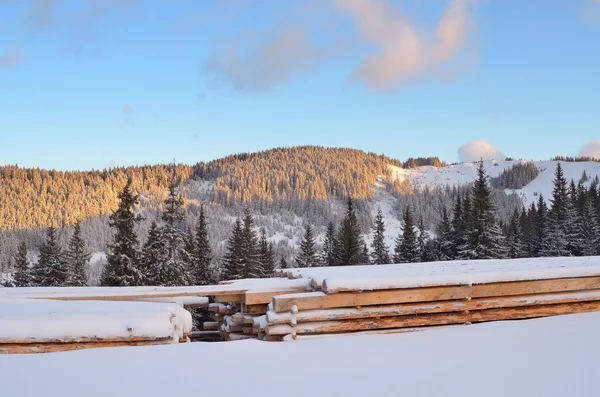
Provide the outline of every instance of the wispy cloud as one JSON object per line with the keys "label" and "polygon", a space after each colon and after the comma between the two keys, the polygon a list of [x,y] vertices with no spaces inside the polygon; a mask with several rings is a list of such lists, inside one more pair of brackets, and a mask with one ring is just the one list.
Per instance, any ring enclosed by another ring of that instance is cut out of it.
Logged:
{"label": "wispy cloud", "polygon": [[134,110],[132,106],[128,104],[124,104],[122,108],[122,112],[126,114],[130,114],[134,113]]}
{"label": "wispy cloud", "polygon": [[327,54],[313,42],[307,30],[299,27],[282,27],[268,34],[247,33],[241,34],[237,37],[223,41],[204,64],[202,68],[210,84],[230,83],[239,93],[252,93],[271,90],[277,85],[287,81],[293,77],[311,70],[319,64]]}
{"label": "wispy cloud", "polygon": [[489,142],[482,140],[476,140],[467,143],[458,149],[458,153],[460,161],[465,162],[479,161],[480,159],[487,160],[502,160],[506,158],[503,152]]}
{"label": "wispy cloud", "polygon": [[19,49],[7,50],[0,54],[0,68],[9,68],[17,66],[23,62],[25,58],[23,50],[20,47]]}
{"label": "wispy cloud", "polygon": [[[428,73],[437,75],[442,68],[456,59],[459,52],[467,44],[474,27],[471,9],[477,0],[449,0],[441,18],[429,31],[420,31],[415,26],[422,26],[409,18],[392,0],[328,0],[319,2],[309,1],[293,8],[292,15],[278,16],[267,32],[247,31],[216,41],[213,52],[203,65],[202,69],[210,85],[228,84],[241,93],[254,93],[267,91],[298,76],[312,71],[330,59],[347,55],[350,49],[360,54],[368,53],[355,67],[352,76],[373,90],[382,91],[391,91],[416,78]],[[356,35],[341,32],[331,28],[349,22]]]}
{"label": "wispy cloud", "polygon": [[355,69],[354,76],[371,88],[380,91],[390,91],[426,72],[438,69],[454,58],[459,50],[465,45],[474,26],[470,13],[470,7],[477,0],[451,0],[443,16],[437,24],[434,34],[416,31],[415,25],[400,9],[387,0],[335,0],[339,9],[349,14],[354,20],[361,39],[375,48],[374,52],[367,56],[359,67]]}

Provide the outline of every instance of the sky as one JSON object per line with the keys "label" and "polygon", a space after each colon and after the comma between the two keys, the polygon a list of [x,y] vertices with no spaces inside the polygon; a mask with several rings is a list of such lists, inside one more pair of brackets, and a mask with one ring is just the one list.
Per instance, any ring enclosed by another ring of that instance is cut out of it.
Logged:
{"label": "sky", "polygon": [[249,152],[282,146],[317,145],[362,149],[397,158],[436,156],[450,163],[488,155],[541,160],[557,155],[600,155],[600,0],[219,0],[161,1],[111,0],[0,0],[0,164],[68,170],[174,162],[191,164],[241,152]]}

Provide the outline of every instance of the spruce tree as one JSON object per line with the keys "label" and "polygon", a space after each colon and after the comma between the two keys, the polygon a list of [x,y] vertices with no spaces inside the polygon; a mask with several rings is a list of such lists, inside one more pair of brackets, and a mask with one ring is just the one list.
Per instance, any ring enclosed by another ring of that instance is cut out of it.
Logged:
{"label": "spruce tree", "polygon": [[280,260],[279,267],[281,269],[285,269],[289,268],[287,260],[282,256]]}
{"label": "spruce tree", "polygon": [[184,249],[185,248],[184,215],[182,207],[183,205],[183,200],[182,196],[177,194],[174,182],[170,182],[168,189],[168,196],[164,202],[165,208],[162,214],[162,220],[164,224],[160,229],[160,244],[163,250],[162,258],[152,266],[148,268],[148,280],[151,285],[162,286],[183,286],[189,284],[189,278],[188,269],[186,265]]}
{"label": "spruce tree", "polygon": [[542,256],[543,244],[547,237],[549,226],[548,228],[549,218],[549,212],[544,197],[540,194],[538,201],[537,212],[535,220],[535,225],[536,235],[535,240],[534,253],[536,257]]}
{"label": "spruce tree", "polygon": [[424,223],[422,215],[419,222],[419,234],[417,239],[417,243],[419,255],[420,262],[429,261],[431,256],[431,255],[428,251],[427,243],[429,239],[429,234],[426,229]]}
{"label": "spruce tree", "polygon": [[453,248],[454,248],[454,238],[452,228],[447,212],[445,207],[442,212],[442,219],[437,228],[437,239],[436,237],[438,256],[438,260],[444,261],[448,261],[454,259],[455,255]]}
{"label": "spruce tree", "polygon": [[382,210],[379,208],[375,219],[375,223],[373,227],[373,239],[371,243],[372,252],[371,253],[371,263],[376,264],[386,264],[390,263],[389,251],[387,246],[385,242],[385,224],[383,220]]}
{"label": "spruce tree", "polygon": [[453,209],[453,216],[451,224],[452,228],[452,232],[451,234],[453,238],[451,253],[451,259],[468,259],[468,252],[469,248],[468,241],[468,228],[467,221],[468,217],[466,213],[470,210],[464,207],[463,205],[461,192],[459,191],[456,196],[456,197]]}
{"label": "spruce tree", "polygon": [[507,249],[509,258],[521,258],[525,257],[526,253],[525,245],[523,242],[523,235],[521,227],[521,217],[518,211],[515,209],[511,218],[506,239]]}
{"label": "spruce tree", "polygon": [[335,226],[331,220],[328,224],[326,233],[322,249],[321,260],[321,266],[333,266],[338,263],[338,259],[339,246],[336,235]]}
{"label": "spruce tree", "polygon": [[19,246],[16,256],[14,258],[14,281],[16,287],[28,287],[32,286],[32,277],[27,256],[27,244],[23,241]]}
{"label": "spruce tree", "polygon": [[210,266],[212,259],[212,251],[209,238],[204,207],[201,206],[195,234],[192,259],[190,270],[192,285],[207,285],[214,282],[210,274]]}
{"label": "spruce tree", "polygon": [[365,264],[363,251],[364,245],[359,224],[354,208],[353,200],[348,197],[347,206],[347,212],[339,231],[339,235],[338,239],[339,243],[339,252],[337,265],[344,266]]}
{"label": "spruce tree", "polygon": [[46,287],[55,286],[53,287],[65,286],[68,278],[68,268],[62,250],[59,246],[56,236],[56,228],[50,227],[47,231],[47,237],[45,242],[40,251],[39,261],[35,267],[35,281],[38,286]]}
{"label": "spruce tree", "polygon": [[469,244],[471,248],[470,258],[475,259],[498,259],[506,257],[506,251],[504,237],[498,223],[491,200],[491,192],[488,181],[482,161],[481,161],[477,170],[477,178],[472,189],[472,197],[471,220],[469,238]]}
{"label": "spruce tree", "polygon": [[259,253],[259,261],[261,264],[263,273],[263,277],[272,277],[275,267],[275,263],[274,248],[272,244],[268,242],[265,229],[261,227],[261,235],[259,241],[258,247]]}
{"label": "spruce tree", "polygon": [[300,244],[300,250],[296,258],[296,262],[297,266],[302,268],[309,267],[314,267],[318,266],[318,259],[316,245],[312,228],[309,223],[306,228],[302,240]]}
{"label": "spruce tree", "polygon": [[103,271],[101,278],[101,285],[106,286],[135,286],[140,284],[140,273],[138,267],[138,240],[135,231],[135,225],[140,222],[141,218],[135,215],[133,211],[134,207],[138,204],[138,196],[131,193],[131,179],[129,179],[123,190],[118,194],[119,202],[118,208],[109,218],[109,225],[114,228],[116,232],[111,243],[108,248],[107,259],[107,264]]}
{"label": "spruce tree", "polygon": [[560,163],[558,163],[555,173],[554,185],[547,225],[547,233],[542,243],[541,256],[550,257],[571,256],[572,253],[569,247],[570,243],[568,233],[570,229],[569,220],[571,205],[567,190],[567,183]]}
{"label": "spruce tree", "polygon": [[243,233],[241,220],[237,218],[227,243],[226,253],[224,257],[222,269],[223,269],[222,279],[227,280],[232,280],[242,278],[242,274],[238,273],[242,266],[241,262],[242,260],[242,255]]}
{"label": "spruce tree", "polygon": [[238,266],[238,275],[242,278],[261,278],[266,276],[266,272],[260,260],[258,248],[258,240],[256,234],[253,229],[254,221],[249,209],[247,207],[244,211],[244,215],[242,231],[241,259]]}
{"label": "spruce tree", "polygon": [[85,243],[82,237],[81,230],[81,226],[78,221],[74,226],[74,232],[69,242],[68,249],[65,255],[68,269],[68,273],[67,286],[83,286],[87,285],[87,280],[86,271],[88,267],[91,254],[85,250]]}
{"label": "spruce tree", "polygon": [[414,224],[410,207],[406,207],[403,218],[402,227],[402,231],[397,238],[394,255],[394,263],[412,263],[421,261],[418,249],[418,245],[417,236],[414,229]]}
{"label": "spruce tree", "polygon": [[579,226],[582,238],[581,249],[581,255],[586,256],[591,256],[600,254],[600,227],[597,220],[596,212],[591,200],[587,199],[584,205],[580,219],[581,222]]}
{"label": "spruce tree", "polygon": [[141,254],[141,258],[139,266],[139,274],[140,276],[139,285],[153,285],[154,281],[154,271],[164,259],[164,247],[162,246],[161,231],[158,227],[156,221],[152,221],[149,231],[147,239],[143,246]]}

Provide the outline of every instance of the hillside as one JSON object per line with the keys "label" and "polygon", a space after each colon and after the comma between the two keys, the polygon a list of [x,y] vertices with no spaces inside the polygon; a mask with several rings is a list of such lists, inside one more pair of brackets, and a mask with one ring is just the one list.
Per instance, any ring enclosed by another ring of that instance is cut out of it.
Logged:
{"label": "hillside", "polygon": [[[163,165],[107,169],[102,171],[61,172],[36,169],[22,169],[16,166],[0,167],[0,268],[6,269],[19,241],[25,240],[35,253],[44,240],[44,226],[66,226],[59,231],[59,240],[64,246],[71,232],[69,225],[80,219],[89,251],[97,253],[93,262],[101,261],[112,234],[106,218],[116,206],[118,192],[131,176],[134,190],[140,193],[140,212],[144,218],[138,229],[141,242],[145,241],[150,224],[162,207],[167,186],[173,177],[185,198],[188,226],[193,228],[200,203],[205,203],[215,258],[220,258],[233,221],[241,215],[244,205],[251,208],[258,228],[265,227],[269,240],[275,244],[277,257],[293,258],[304,228],[308,223],[315,227],[317,242],[321,243],[328,221],[338,224],[345,212],[344,199],[350,195],[355,198],[359,220],[366,242],[370,243],[370,227],[377,210],[381,208],[387,228],[385,237],[388,246],[392,248],[401,226],[399,215],[406,205],[414,209],[417,217],[422,215],[427,228],[433,233],[444,209],[450,211],[457,189],[475,180],[476,163],[463,163],[437,167],[430,165],[402,168],[422,164],[444,165],[435,158],[410,159],[405,162],[358,150],[308,146],[274,149],[263,152],[240,154],[209,162],[192,165]],[[492,181],[517,180],[519,189],[502,187],[494,190],[493,198],[501,220],[507,222],[513,210],[534,201],[540,193],[549,201],[557,161],[485,161],[484,166]],[[600,162],[562,162],[566,178],[579,182],[584,171],[588,174],[587,186],[600,174]]]}

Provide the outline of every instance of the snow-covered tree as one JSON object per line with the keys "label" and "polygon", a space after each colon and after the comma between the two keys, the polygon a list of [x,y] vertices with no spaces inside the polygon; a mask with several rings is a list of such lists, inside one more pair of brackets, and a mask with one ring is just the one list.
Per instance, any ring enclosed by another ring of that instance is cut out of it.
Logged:
{"label": "snow-covered tree", "polygon": [[35,275],[35,281],[36,285],[45,287],[54,286],[65,286],[68,278],[68,267],[61,248],[58,243],[55,228],[49,227],[47,230],[47,237],[45,242],[40,251],[40,255],[39,260],[34,269]]}
{"label": "snow-covered tree", "polygon": [[222,278],[225,280],[230,280],[242,278],[242,275],[238,272],[242,267],[241,260],[242,262],[242,255],[243,233],[241,220],[237,218],[227,243],[226,253],[223,259],[223,263],[222,267],[223,271]]}
{"label": "snow-covered tree", "polygon": [[68,270],[68,274],[67,285],[72,286],[83,286],[87,285],[87,277],[86,273],[89,263],[90,257],[90,253],[86,251],[85,244],[82,235],[80,222],[77,222],[74,226],[74,231],[68,245],[68,249],[65,254]]}
{"label": "snow-covered tree", "polygon": [[17,253],[14,258],[14,282],[16,287],[28,287],[32,285],[32,277],[28,259],[27,256],[27,252],[28,252],[26,243],[23,241],[19,246]]}
{"label": "snow-covered tree", "polygon": [[412,213],[410,207],[407,207],[404,213],[402,225],[402,231],[396,239],[396,242],[394,254],[394,263],[405,263],[420,262],[420,257],[418,247],[417,235],[415,231]]}
{"label": "snow-covered tree", "polygon": [[339,248],[338,240],[337,240],[335,228],[334,224],[331,220],[328,224],[322,249],[321,258],[321,266],[333,266],[337,264],[337,260]]}
{"label": "snow-covered tree", "polygon": [[365,258],[363,249],[365,245],[361,233],[361,231],[355,211],[353,200],[348,197],[346,216],[342,222],[339,232],[338,243],[339,241],[339,252],[337,265],[344,266],[366,264],[368,261],[368,257]]}
{"label": "snow-covered tree", "polygon": [[131,179],[129,179],[123,190],[118,194],[119,202],[118,209],[111,215],[109,223],[116,231],[114,235],[112,243],[108,246],[107,264],[103,271],[101,278],[101,284],[104,286],[135,286],[140,284],[140,273],[138,267],[138,240],[135,231],[135,225],[140,222],[141,218],[135,215],[133,211],[134,207],[138,204],[138,196],[131,193]]}
{"label": "snow-covered tree", "polygon": [[526,248],[523,242],[523,235],[521,227],[521,217],[518,211],[515,210],[509,226],[508,231],[506,238],[506,242],[508,254],[508,258],[521,258],[525,257],[526,253]]}
{"label": "snow-covered tree", "polygon": [[191,280],[193,285],[205,285],[213,283],[214,281],[211,275],[210,268],[212,257],[212,253],[207,226],[206,218],[204,210],[204,206],[201,206],[198,221],[197,223],[193,247],[191,247],[193,254],[190,269]]}
{"label": "snow-covered tree", "polygon": [[540,256],[548,257],[567,256],[571,256],[569,233],[572,228],[571,223],[573,220],[568,218],[572,215],[571,206],[571,202],[568,196],[567,187],[567,182],[559,162],[556,167],[553,192],[551,202],[551,207],[548,215],[547,224],[547,232],[542,243],[542,247],[540,252]]}
{"label": "snow-covered tree", "polygon": [[376,264],[386,264],[390,263],[389,251],[386,245],[385,240],[385,224],[383,220],[383,216],[382,212],[379,207],[378,210],[373,228],[373,239],[371,243],[371,263]]}
{"label": "snow-covered tree", "polygon": [[483,164],[481,161],[477,170],[477,178],[472,189],[472,197],[471,220],[469,232],[469,244],[471,248],[470,258],[475,259],[498,259],[506,257],[506,249],[504,237],[498,223],[491,200],[491,193]]}
{"label": "snow-covered tree", "polygon": [[314,238],[313,229],[309,223],[306,227],[304,235],[300,244],[300,249],[298,254],[296,258],[296,263],[298,267],[313,267],[318,266],[318,260],[316,243]]}
{"label": "snow-covered tree", "polygon": [[274,248],[272,244],[268,242],[265,228],[261,228],[261,233],[258,245],[259,257],[259,261],[261,265],[264,276],[262,277],[272,277],[275,267],[275,259]]}

